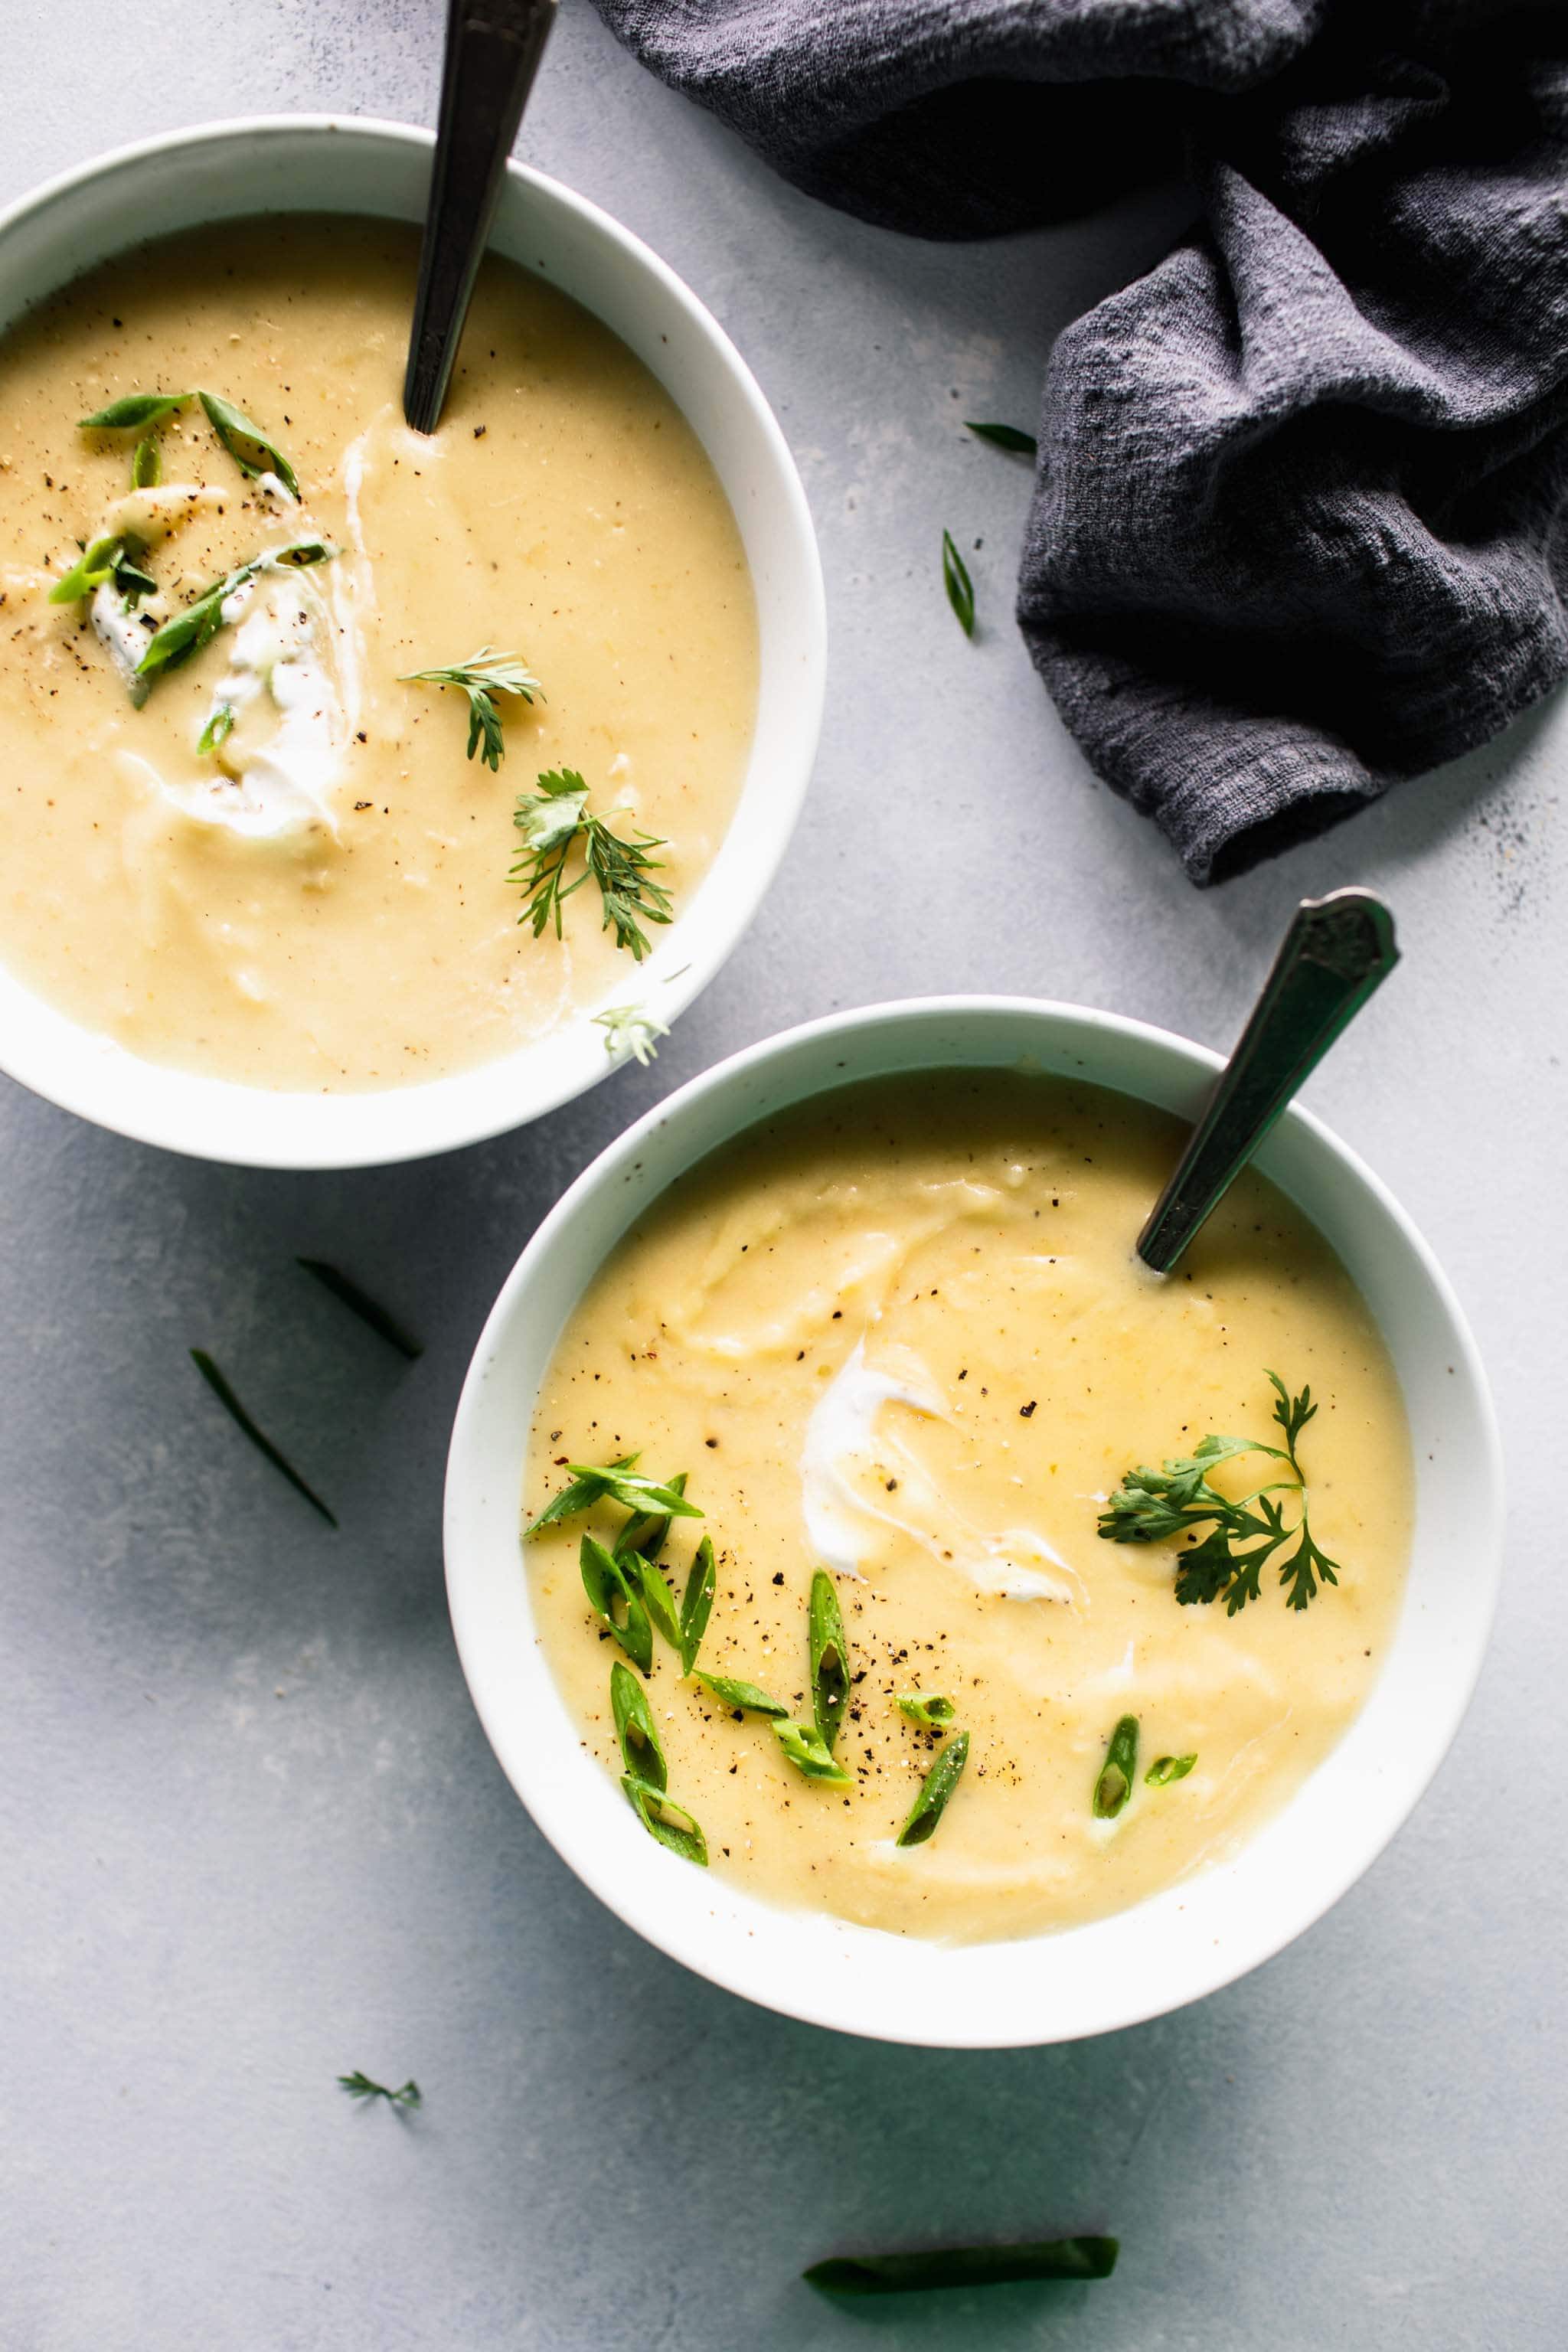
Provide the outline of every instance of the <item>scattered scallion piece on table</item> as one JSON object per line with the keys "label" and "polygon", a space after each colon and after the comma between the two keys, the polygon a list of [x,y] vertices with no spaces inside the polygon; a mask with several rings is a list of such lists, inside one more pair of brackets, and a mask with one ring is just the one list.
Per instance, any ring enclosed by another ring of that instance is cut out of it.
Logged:
{"label": "scattered scallion piece on table", "polygon": [[896,1694],[896,1706],[908,1720],[923,1729],[941,1731],[952,1724],[955,1712],[953,1703],[944,1696],[911,1691]]}
{"label": "scattered scallion piece on table", "polygon": [[839,1786],[852,1786],[852,1776],[838,1764],[815,1725],[777,1719],[771,1726],[784,1755],[807,1780]]}
{"label": "scattered scallion piece on table", "polygon": [[581,1539],[579,1560],[582,1579],[592,1610],[610,1634],[646,1674],[652,1665],[652,1633],[647,1612],[623,1564],[602,1544],[586,1533]]}
{"label": "scattered scallion piece on table", "polygon": [[640,1456],[635,1453],[608,1466],[567,1464],[570,1484],[552,1500],[525,1531],[525,1538],[606,1498],[637,1514],[657,1513],[667,1517],[702,1517],[702,1512],[685,1499],[682,1492],[672,1481],[668,1486],[636,1474],[634,1466]]}
{"label": "scattered scallion piece on table", "polygon": [[965,635],[973,639],[975,625],[974,593],[971,577],[949,530],[944,529],[942,541],[942,574],[948,600]]}
{"label": "scattered scallion piece on table", "polygon": [[1180,1757],[1163,1756],[1155,1759],[1144,1775],[1145,1786],[1164,1786],[1185,1778],[1196,1765],[1197,1758],[1195,1751]]}
{"label": "scattered scallion piece on table", "polygon": [[401,676],[400,682],[423,682],[459,688],[468,698],[468,717],[467,756],[471,761],[478,752],[483,763],[497,772],[505,750],[501,715],[494,698],[501,694],[517,697],[530,704],[543,696],[541,685],[516,654],[500,653],[487,644],[458,664],[427,668]]}
{"label": "scattered scallion piece on table", "polygon": [[789,1710],[785,1705],[773,1698],[757,1685],[746,1680],[718,1675],[703,1672],[699,1674],[698,1680],[727,1707],[779,1718],[786,1717]]}
{"label": "scattered scallion piece on table", "polygon": [[830,1753],[835,1747],[849,1696],[848,1651],[837,1591],[831,1577],[820,1568],[813,1575],[808,1609],[808,1644],[815,1720],[823,1743]]}
{"label": "scattered scallion piece on table", "polygon": [[[552,921],[560,938],[564,901],[591,880],[600,891],[604,929],[613,929],[616,944],[639,962],[651,948],[641,923],[666,924],[673,918],[669,892],[649,877],[663,866],[647,853],[665,845],[661,838],[640,833],[626,838],[615,832],[610,820],[623,811],[603,816],[587,809],[588,786],[578,771],[563,770],[541,772],[536,793],[519,795],[513,820],[522,840],[510,877],[527,894],[519,921],[529,923],[536,939]],[[583,870],[569,883],[564,877],[573,845],[581,845]]]}
{"label": "scattered scallion piece on table", "polygon": [[1036,436],[1007,424],[965,420],[965,427],[979,439],[1005,451],[1035,457],[1037,453],[1037,442]]}
{"label": "scattered scallion piece on table", "polygon": [[670,1034],[669,1027],[642,1007],[616,1006],[592,1016],[595,1024],[605,1029],[605,1052],[613,1057],[628,1051],[641,1066],[647,1066],[658,1057],[656,1039]]}
{"label": "scattered scallion piece on table", "polygon": [[[1207,1434],[1189,1456],[1168,1458],[1158,1471],[1144,1465],[1128,1473],[1099,1517],[1098,1533],[1111,1541],[1152,1543],[1185,1535],[1195,1538],[1175,1556],[1174,1598],[1182,1604],[1208,1603],[1223,1597],[1229,1616],[1261,1596],[1260,1578],[1265,1565],[1296,1538],[1277,1570],[1289,1608],[1304,1611],[1324,1584],[1338,1584],[1338,1564],[1321,1550],[1310,1533],[1307,1486],[1296,1447],[1301,1432],[1318,1411],[1308,1386],[1293,1397],[1275,1372],[1266,1374],[1276,1393],[1272,1414],[1285,1439],[1283,1447],[1244,1437]],[[1208,1471],[1219,1463],[1252,1452],[1286,1465],[1291,1476],[1269,1482],[1232,1502],[1210,1485]],[[1294,1527],[1287,1526],[1278,1494],[1297,1495],[1301,1514]],[[1206,1525],[1210,1531],[1198,1542],[1194,1531]]]}
{"label": "scattered scallion piece on table", "polygon": [[906,1849],[924,1843],[931,1837],[963,1771],[969,1752],[970,1734],[963,1729],[951,1738],[926,1776],[917,1798],[895,1842]]}
{"label": "scattered scallion piece on table", "polygon": [[396,2090],[374,2081],[359,2070],[336,2077],[338,2084],[358,2102],[379,2098],[392,2105],[407,2109],[416,2108],[422,2105],[422,2095],[416,2082],[411,2078]]}
{"label": "scattered scallion piece on table", "polygon": [[277,1446],[262,1432],[246,1410],[220,1369],[206,1351],[194,1348],[189,1353],[199,1372],[244,1434],[328,1524],[336,1529],[339,1523],[330,1507],[312,1489]]}
{"label": "scattered scallion piece on table", "polygon": [[224,623],[223,606],[231,596],[255,578],[271,571],[305,568],[335,556],[337,549],[321,540],[300,540],[246,562],[209,586],[161,626],[148,643],[135,671],[139,678],[153,679],[195,654],[208,643]]}
{"label": "scattered scallion piece on table", "polygon": [[1123,1810],[1132,1790],[1136,1769],[1139,1737],[1138,1717],[1128,1714],[1118,1720],[1109,1741],[1106,1758],[1093,1788],[1092,1816],[1098,1819],[1116,1819]]}
{"label": "scattered scallion piece on table", "polygon": [[708,1851],[702,1831],[694,1817],[663,1792],[628,1774],[622,1776],[622,1790],[652,1836],[681,1857],[704,1867],[708,1865]]}
{"label": "scattered scallion piece on table", "polygon": [[628,1667],[617,1660],[611,1668],[611,1694],[612,1710],[626,1771],[634,1780],[663,1793],[668,1788],[668,1766],[645,1690]]}
{"label": "scattered scallion piece on table", "polygon": [[340,1269],[325,1261],[300,1256],[295,1262],[381,1338],[410,1361],[418,1360],[424,1349],[393,1316]]}
{"label": "scattered scallion piece on table", "polygon": [[711,1539],[704,1536],[699,1546],[682,1598],[679,1615],[679,1653],[683,1675],[692,1673],[711,1611],[716,1591],[716,1565]]}
{"label": "scattered scallion piece on table", "polygon": [[805,2282],[828,2294],[852,2296],[1043,2280],[1101,2280],[1112,2274],[1120,2250],[1118,2239],[1107,2236],[1079,2236],[1050,2241],[1005,2245],[978,2245],[856,2257],[834,2257],[812,2265],[803,2274]]}

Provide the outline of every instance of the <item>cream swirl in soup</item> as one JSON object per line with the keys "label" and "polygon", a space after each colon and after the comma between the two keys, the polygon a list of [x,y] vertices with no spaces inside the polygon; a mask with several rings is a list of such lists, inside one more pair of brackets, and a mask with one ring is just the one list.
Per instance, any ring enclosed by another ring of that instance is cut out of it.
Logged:
{"label": "cream swirl in soup", "polygon": [[[1245,1174],[1169,1281],[1142,1268],[1131,1244],[1181,1141],[1173,1120],[1110,1093],[1026,1076],[948,1072],[826,1095],[743,1136],[669,1190],[620,1244],[570,1318],[538,1402],[523,1502],[531,1521],[582,1465],[637,1456],[636,1474],[665,1481],[683,1471],[700,1518],[674,1519],[657,1565],[678,1609],[698,1541],[713,1542],[716,1593],[692,1674],[655,1626],[646,1676],[586,1593],[579,1557],[584,1533],[613,1549],[628,1513],[605,1498],[531,1536],[523,1550],[542,1640],[587,1746],[618,1774],[628,1765],[609,1700],[613,1663],[641,1684],[667,1768],[668,1796],[700,1825],[710,1864],[764,1897],[900,1932],[952,1939],[1019,1936],[1119,1910],[1236,1848],[1289,1800],[1355,1716],[1390,1642],[1409,1551],[1413,1472],[1403,1404],[1384,1345],[1343,1269],[1314,1228],[1262,1177]],[[756,1706],[730,1705],[700,1675],[743,1682],[811,1728],[810,1594],[826,1570],[841,1612],[851,1681],[831,1758],[843,1779],[810,1778]],[[1141,1511],[1127,1474],[1197,1455],[1210,1435],[1259,1442],[1197,1465],[1238,1514],[1223,1590],[1205,1523],[1153,1541],[1119,1541],[1101,1527]],[[924,1842],[897,1842],[928,1775],[963,1733],[967,1758]],[[1275,1512],[1284,1533],[1237,1606],[1235,1582]],[[1307,1413],[1288,1445],[1270,1370]],[[1305,1596],[1299,1531],[1304,1507],[1320,1566]]]}
{"label": "cream swirl in soup", "polygon": [[[145,1057],[268,1087],[359,1090],[434,1078],[512,1052],[588,1009],[637,999],[640,980],[590,880],[535,936],[511,869],[522,845],[513,809],[542,775],[570,771],[621,836],[655,838],[656,879],[678,916],[716,853],[734,809],[751,738],[758,664],[754,600],[734,520],[702,448],[655,378],[606,328],[536,277],[493,258],[484,264],[441,429],[428,439],[405,427],[399,400],[418,237],[403,225],[282,215],[142,247],[85,277],[10,329],[0,352],[0,958],[41,996]],[[469,709],[460,688],[406,682],[406,674],[462,664],[481,648],[510,657],[535,690],[492,695],[502,732],[499,767],[466,755]],[[216,587],[214,627],[149,678],[149,644]],[[79,425],[154,391],[186,396],[145,428]],[[266,446],[216,429],[198,389],[264,432]],[[117,568],[61,604],[73,568],[119,548]]]}

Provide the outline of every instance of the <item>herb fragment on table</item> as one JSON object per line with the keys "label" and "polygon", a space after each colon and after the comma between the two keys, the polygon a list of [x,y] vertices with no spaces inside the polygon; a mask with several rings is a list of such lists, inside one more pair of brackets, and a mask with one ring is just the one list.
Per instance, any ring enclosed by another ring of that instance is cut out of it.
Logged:
{"label": "herb fragment on table", "polygon": [[788,1706],[773,1698],[757,1685],[746,1680],[700,1673],[697,1679],[727,1707],[779,1718],[788,1717]]}
{"label": "herb fragment on table", "polygon": [[975,625],[974,592],[970,575],[949,530],[944,529],[942,541],[942,574],[948,600],[966,635],[973,638]]}
{"label": "herb fragment on table", "polygon": [[[611,819],[626,812],[613,809],[606,817],[587,809],[588,787],[578,771],[563,770],[541,772],[538,792],[519,796],[513,821],[523,840],[510,877],[527,894],[519,922],[528,922],[537,939],[552,920],[558,938],[562,935],[564,901],[591,880],[599,891],[603,913],[602,929],[614,930],[616,947],[627,950],[638,963],[651,950],[641,923],[668,924],[673,917],[669,892],[649,877],[663,866],[647,853],[665,844],[662,838],[642,834],[625,838],[614,831]],[[570,882],[564,877],[574,846],[581,849],[583,868]]]}
{"label": "herb fragment on table", "polygon": [[605,1052],[613,1058],[628,1051],[643,1067],[658,1058],[655,1039],[669,1035],[669,1027],[642,1007],[616,1006],[592,1016],[595,1024],[605,1029]]}
{"label": "herb fragment on table", "polygon": [[1043,2280],[1101,2280],[1112,2274],[1120,2249],[1120,2241],[1110,2236],[1079,2236],[1051,2241],[1004,2245],[977,2245],[855,2257],[834,2257],[814,2264],[802,2274],[805,2282],[828,2294],[852,2296]]}
{"label": "herb fragment on table", "polygon": [[208,391],[195,389],[174,394],[129,394],[78,422],[82,429],[136,430],[145,436],[193,399],[199,401],[220,442],[247,478],[272,474],[297,502],[300,496],[298,479],[287,456],[267,433],[226,397]]}
{"label": "herb fragment on table", "polygon": [[304,539],[249,560],[208,586],[154,633],[137,666],[136,677],[152,680],[190,657],[209,642],[225,622],[224,606],[227,600],[257,577],[269,572],[309,567],[336,556],[336,547],[319,539]]}
{"label": "herb fragment on table", "polygon": [[[1308,1386],[1293,1397],[1275,1372],[1266,1374],[1276,1393],[1272,1414],[1284,1437],[1283,1447],[1244,1437],[1207,1434],[1190,1455],[1167,1459],[1158,1472],[1144,1465],[1128,1473],[1098,1520],[1100,1536],[1117,1542],[1158,1542],[1207,1527],[1209,1532],[1176,1555],[1174,1598],[1184,1605],[1224,1600],[1229,1616],[1260,1596],[1262,1570],[1277,1553],[1285,1552],[1277,1569],[1289,1608],[1304,1611],[1324,1584],[1337,1584],[1339,1565],[1319,1549],[1310,1533],[1307,1484],[1298,1457],[1298,1439],[1318,1410]],[[1255,1453],[1286,1465],[1291,1474],[1232,1502],[1212,1486],[1207,1474],[1217,1463]],[[1272,1498],[1280,1494],[1299,1496],[1300,1517],[1293,1527],[1286,1524],[1284,1506]]]}
{"label": "herb fragment on table", "polygon": [[497,772],[505,750],[501,715],[494,698],[499,694],[514,696],[530,704],[543,696],[542,687],[517,655],[501,653],[486,644],[461,663],[404,674],[399,682],[424,682],[458,688],[467,697],[468,709],[468,758],[472,761],[478,752],[483,763]]}
{"label": "herb fragment on table", "polygon": [[684,1497],[685,1473],[678,1483],[662,1484],[637,1474],[634,1466],[641,1455],[636,1452],[607,1466],[566,1464],[570,1483],[524,1531],[524,1540],[604,1500],[612,1501],[635,1513],[700,1518],[705,1515]]}
{"label": "herb fragment on table", "polygon": [[1144,1775],[1145,1786],[1164,1786],[1184,1779],[1197,1763],[1197,1754],[1194,1752],[1179,1757],[1163,1756],[1155,1759]]}
{"label": "herb fragment on table", "polygon": [[979,439],[1005,451],[1035,457],[1037,453],[1037,441],[1035,436],[1011,425],[1002,423],[965,420],[965,427]]}
{"label": "herb fragment on table", "polygon": [[132,454],[131,468],[131,482],[132,489],[153,488],[161,482],[163,471],[161,447],[155,436],[150,434],[137,443]]}
{"label": "herb fragment on table", "polygon": [[901,1714],[920,1728],[941,1732],[952,1724],[955,1714],[953,1703],[944,1696],[910,1691],[896,1694],[896,1705]]}
{"label": "herb fragment on table", "polygon": [[422,2104],[422,2095],[416,2082],[411,2078],[395,2090],[375,2082],[359,2071],[336,2077],[338,2084],[357,2101],[367,2101],[374,2098],[383,2099],[392,2105],[408,2109],[418,2108]]}
{"label": "herb fragment on table", "polygon": [[702,1867],[708,1864],[708,1852],[703,1833],[694,1816],[660,1790],[628,1774],[622,1776],[621,1788],[650,1834],[679,1856]]}
{"label": "herb fragment on table", "polygon": [[852,1786],[852,1776],[838,1764],[816,1725],[779,1719],[771,1726],[784,1755],[807,1780],[839,1786]]}
{"label": "herb fragment on table", "polygon": [[825,1746],[830,1753],[835,1747],[849,1696],[848,1651],[836,1588],[827,1571],[818,1569],[813,1575],[808,1609],[808,1639],[810,1675],[816,1725]]}
{"label": "herb fragment on table", "polygon": [[970,1734],[965,1730],[958,1732],[946,1745],[929,1771],[909,1815],[896,1839],[897,1845],[907,1849],[925,1843],[932,1835],[965,1768],[970,1744]]}
{"label": "herb fragment on table", "polygon": [[609,1633],[646,1674],[652,1666],[652,1633],[648,1615],[622,1563],[591,1535],[582,1537],[579,1556],[582,1580],[591,1608]]}
{"label": "herb fragment on table", "polygon": [[613,1717],[626,1773],[639,1783],[663,1793],[668,1789],[668,1766],[646,1693],[629,1668],[617,1660],[611,1667],[611,1698]]}
{"label": "herb fragment on table", "polygon": [[237,719],[232,704],[223,703],[215,709],[203,730],[196,747],[199,755],[205,755],[216,751],[232,731]]}
{"label": "herb fragment on table", "polygon": [[1115,1819],[1121,1813],[1131,1792],[1135,1775],[1139,1738],[1138,1717],[1127,1714],[1118,1721],[1109,1740],[1106,1759],[1093,1788],[1092,1814],[1095,1819]]}
{"label": "herb fragment on table", "polygon": [[682,1675],[691,1674],[711,1612],[716,1591],[716,1564],[711,1538],[704,1537],[700,1544],[682,1598],[679,1617],[679,1649]]}
{"label": "herb fragment on table", "polygon": [[299,1256],[295,1262],[374,1332],[411,1362],[420,1358],[424,1348],[390,1313],[336,1266],[319,1259]]}
{"label": "herb fragment on table", "polygon": [[301,1476],[278,1447],[263,1433],[246,1410],[220,1369],[205,1350],[192,1349],[189,1355],[200,1373],[235,1423],[258,1450],[331,1528],[336,1528],[339,1523],[331,1510]]}

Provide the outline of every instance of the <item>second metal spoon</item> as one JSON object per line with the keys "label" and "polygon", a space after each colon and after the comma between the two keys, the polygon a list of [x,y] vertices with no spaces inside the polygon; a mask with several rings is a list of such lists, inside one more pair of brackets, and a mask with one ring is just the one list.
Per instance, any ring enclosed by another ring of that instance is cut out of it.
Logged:
{"label": "second metal spoon", "polygon": [[1363,889],[1347,888],[1300,904],[1256,1007],[1177,1166],[1137,1240],[1137,1254],[1156,1272],[1168,1273],[1310,1072],[1399,960],[1392,914],[1382,899]]}

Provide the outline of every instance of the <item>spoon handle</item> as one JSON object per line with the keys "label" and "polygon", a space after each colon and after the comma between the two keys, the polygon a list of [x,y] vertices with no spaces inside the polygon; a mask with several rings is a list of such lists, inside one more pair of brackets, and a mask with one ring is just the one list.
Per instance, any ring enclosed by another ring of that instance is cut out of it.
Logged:
{"label": "spoon handle", "polygon": [[1345,888],[1300,904],[1254,1012],[1180,1160],[1136,1243],[1138,1254],[1155,1272],[1167,1273],[1251,1156],[1298,1088],[1399,960],[1392,914],[1382,899],[1361,888]]}
{"label": "spoon handle", "polygon": [[439,120],[404,393],[405,420],[416,432],[434,433],[439,418],[475,281],[502,183],[506,164],[555,14],[557,0],[449,0]]}

